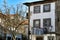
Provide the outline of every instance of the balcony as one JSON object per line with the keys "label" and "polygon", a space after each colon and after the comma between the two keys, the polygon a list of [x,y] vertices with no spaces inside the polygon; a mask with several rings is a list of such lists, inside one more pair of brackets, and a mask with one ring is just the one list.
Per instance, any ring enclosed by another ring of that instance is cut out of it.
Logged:
{"label": "balcony", "polygon": [[32,30],[32,34],[34,35],[38,35],[47,34],[48,32],[47,28],[39,28],[33,27]]}

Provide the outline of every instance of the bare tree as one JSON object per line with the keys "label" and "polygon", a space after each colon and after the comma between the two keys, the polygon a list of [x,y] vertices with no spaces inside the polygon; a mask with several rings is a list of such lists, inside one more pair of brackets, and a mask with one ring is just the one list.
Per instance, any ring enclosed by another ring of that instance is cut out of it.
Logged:
{"label": "bare tree", "polygon": [[[2,31],[3,29],[4,33],[11,33],[13,37],[13,40],[15,40],[15,37],[18,32],[19,34],[19,31],[25,31],[23,30],[22,30],[22,26],[23,26],[25,25],[21,24],[25,22],[24,19],[25,14],[27,9],[26,8],[24,12],[24,8],[22,4],[18,4],[17,3],[16,8],[12,5],[11,7],[8,7],[6,0],[3,1],[4,13],[1,8],[0,11],[2,14],[0,14],[1,18],[0,16],[1,20],[0,25],[2,29],[3,27]],[[14,14],[10,14],[11,10],[12,9]],[[21,30],[19,30],[20,27]]]}
{"label": "bare tree", "polygon": [[[13,37],[13,40],[16,40],[15,37],[18,32],[19,34],[19,31],[23,31],[18,29],[20,28],[21,30],[22,26],[25,26],[21,23],[25,22],[23,18],[22,20],[23,16],[21,15],[24,15],[26,11],[23,11],[23,6],[22,5],[18,6],[20,5],[17,5],[17,7],[16,11],[14,7],[12,8],[14,12],[14,14],[10,14],[11,9],[7,7],[6,11],[5,9],[6,13],[5,11],[6,14],[2,14],[1,20],[2,20],[0,25],[2,25],[0,26],[4,29],[5,33],[11,33]],[[21,8],[19,7],[21,6]],[[5,7],[6,7],[6,6],[5,5]]]}
{"label": "bare tree", "polygon": [[4,13],[8,12],[7,11],[7,4],[6,0],[4,0],[3,3]]}

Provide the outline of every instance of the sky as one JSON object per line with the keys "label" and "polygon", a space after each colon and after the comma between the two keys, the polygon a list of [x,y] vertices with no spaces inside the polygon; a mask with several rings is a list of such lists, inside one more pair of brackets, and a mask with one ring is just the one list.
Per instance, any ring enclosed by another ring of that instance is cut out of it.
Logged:
{"label": "sky", "polygon": [[[41,0],[6,0],[7,5],[9,6],[13,5],[16,9],[16,5],[18,4],[21,4],[27,2],[39,1]],[[0,0],[0,10],[1,8],[4,10],[3,6],[2,8],[3,3],[4,0]],[[13,13],[13,11],[10,12]]]}
{"label": "sky", "polygon": [[[26,2],[38,1],[39,0],[6,0],[8,4],[9,5],[13,5],[20,4]],[[0,0],[0,5],[4,4],[3,3],[3,0]]]}
{"label": "sky", "polygon": [[[40,0],[6,0],[7,5],[10,6],[12,5],[15,6],[18,4],[21,4],[27,2],[39,1]],[[5,0],[0,0],[0,8],[2,8],[3,2]]]}

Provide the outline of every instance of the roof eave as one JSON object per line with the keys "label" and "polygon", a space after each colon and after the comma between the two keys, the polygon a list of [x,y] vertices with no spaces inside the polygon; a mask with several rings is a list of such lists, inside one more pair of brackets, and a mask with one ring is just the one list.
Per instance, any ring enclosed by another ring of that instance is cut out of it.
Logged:
{"label": "roof eave", "polygon": [[23,3],[24,5],[29,6],[33,4],[37,4],[37,3],[41,4],[47,2],[52,2],[57,0],[43,0],[45,1],[41,1],[29,2]]}
{"label": "roof eave", "polygon": [[23,3],[24,5],[29,6],[31,4],[29,3]]}

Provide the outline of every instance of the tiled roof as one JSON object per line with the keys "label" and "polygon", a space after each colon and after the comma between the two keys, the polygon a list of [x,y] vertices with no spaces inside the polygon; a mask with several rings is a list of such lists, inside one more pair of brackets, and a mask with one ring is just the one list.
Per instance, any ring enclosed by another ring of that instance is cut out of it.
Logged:
{"label": "tiled roof", "polygon": [[28,19],[27,19],[20,21],[20,24],[24,25],[28,25]]}
{"label": "tiled roof", "polygon": [[28,19],[24,20],[22,24],[27,25],[28,25]]}

